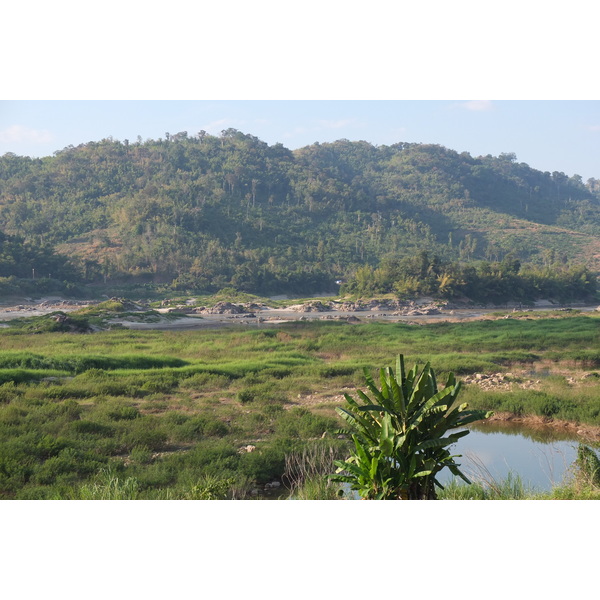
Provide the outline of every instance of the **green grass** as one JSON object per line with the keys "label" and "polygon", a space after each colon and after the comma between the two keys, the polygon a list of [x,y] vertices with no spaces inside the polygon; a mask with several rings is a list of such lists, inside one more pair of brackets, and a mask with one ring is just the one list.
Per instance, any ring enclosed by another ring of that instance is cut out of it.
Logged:
{"label": "green grass", "polygon": [[[390,323],[301,322],[272,328],[181,331],[119,330],[90,333],[0,331],[0,498],[81,498],[85,497],[190,498],[219,494],[226,484],[228,497],[250,497],[251,489],[283,476],[286,457],[324,436],[337,443],[334,432],[339,427],[333,397],[362,385],[362,367],[374,370],[389,363],[401,351],[409,363],[430,361],[442,379],[449,370],[461,375],[525,370],[566,369],[581,382],[573,386],[560,374],[542,377],[539,389],[485,391],[468,384],[461,393],[472,407],[514,412],[600,425],[600,377],[595,377],[600,319],[595,315],[564,315],[560,318],[443,323],[419,326]],[[331,496],[318,477],[311,477],[303,497]],[[317,399],[308,406],[301,405],[308,396]],[[256,446],[254,452],[239,452],[248,445]]]}
{"label": "green grass", "polygon": [[453,479],[450,483],[445,486],[443,490],[438,491],[438,498],[442,500],[520,500],[533,497],[534,492],[526,488],[518,474],[509,473],[505,479],[499,481],[493,480],[485,482],[475,482],[470,484],[466,484]]}
{"label": "green grass", "polygon": [[149,356],[142,354],[131,354],[114,356],[98,355],[84,355],[54,354],[50,356],[29,352],[0,352],[0,369],[9,369],[13,368],[59,370],[77,373],[93,369],[111,370],[120,369],[145,369],[169,367],[180,367],[190,363],[178,358],[162,356]]}

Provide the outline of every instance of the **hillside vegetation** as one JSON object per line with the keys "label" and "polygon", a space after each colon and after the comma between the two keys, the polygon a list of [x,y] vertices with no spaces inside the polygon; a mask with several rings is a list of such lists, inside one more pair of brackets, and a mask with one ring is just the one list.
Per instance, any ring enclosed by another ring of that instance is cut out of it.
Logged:
{"label": "hillside vegetation", "polygon": [[576,263],[594,271],[600,267],[600,182],[534,170],[511,154],[476,157],[434,145],[398,143],[387,147],[345,140],[308,146],[292,152],[281,144],[269,145],[252,136],[230,128],[218,136],[182,132],[162,139],[132,142],[107,139],[61,150],[50,157],[35,159],[8,154],[0,158],[0,293],[9,291],[17,278],[62,282],[125,282],[165,284],[174,290],[214,291],[230,286],[242,291],[265,294],[336,291],[336,279],[351,280],[362,267],[374,269],[422,252],[463,266],[480,260],[498,264],[507,258],[543,268],[560,265],[571,270]]}

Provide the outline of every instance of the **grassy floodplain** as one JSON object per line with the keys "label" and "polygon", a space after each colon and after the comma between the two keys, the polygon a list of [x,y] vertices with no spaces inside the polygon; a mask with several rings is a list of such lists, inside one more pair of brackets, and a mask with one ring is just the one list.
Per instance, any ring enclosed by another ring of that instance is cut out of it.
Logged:
{"label": "grassy floodplain", "polygon": [[6,499],[117,499],[121,498],[178,499],[245,498],[263,494],[264,484],[294,478],[289,466],[307,454],[344,455],[347,442],[333,434],[340,424],[334,409],[343,402],[342,394],[363,386],[362,369],[389,365],[400,351],[409,363],[431,361],[441,381],[449,371],[462,378],[502,373],[501,384],[487,390],[475,383],[466,384],[461,395],[473,407],[600,426],[600,314],[554,313],[515,313],[511,317],[458,323],[442,322],[419,325],[392,323],[299,322],[285,325],[178,331],[133,331],[122,328],[91,333],[32,333],[10,328],[0,330],[0,497]]}

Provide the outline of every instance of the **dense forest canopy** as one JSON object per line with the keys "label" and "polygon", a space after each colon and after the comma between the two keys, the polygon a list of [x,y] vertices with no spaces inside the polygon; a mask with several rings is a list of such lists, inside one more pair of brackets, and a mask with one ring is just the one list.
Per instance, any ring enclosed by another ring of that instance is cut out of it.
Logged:
{"label": "dense forest canopy", "polygon": [[40,160],[8,154],[0,157],[0,230],[1,234],[0,277],[28,277],[34,268],[41,275],[69,281],[154,281],[172,285],[172,289],[214,291],[227,286],[255,293],[305,293],[336,290],[335,280],[353,281],[361,269],[389,269],[390,264],[423,252],[455,265],[454,271],[474,262],[501,263],[508,255],[540,269],[559,264],[563,270],[579,264],[595,272],[600,264],[600,181],[557,173],[541,172],[517,161],[515,154],[475,157],[436,145],[399,143],[387,147],[345,140],[311,145],[292,152],[281,144],[269,145],[255,137],[230,128],[217,136],[182,132],[156,140],[118,141],[110,138],[64,149]]}

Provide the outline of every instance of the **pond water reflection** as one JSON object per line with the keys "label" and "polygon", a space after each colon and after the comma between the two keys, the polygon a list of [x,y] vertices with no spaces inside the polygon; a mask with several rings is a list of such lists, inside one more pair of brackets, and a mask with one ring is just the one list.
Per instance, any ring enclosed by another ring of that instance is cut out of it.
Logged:
{"label": "pond water reflection", "polygon": [[[456,459],[461,465],[461,470],[473,481],[488,481],[492,478],[497,481],[505,479],[509,473],[519,475],[525,487],[541,491],[550,490],[553,486],[561,484],[569,474],[569,470],[576,458],[578,442],[571,436],[547,430],[537,430],[515,425],[501,425],[488,424],[471,427],[470,433],[451,447],[452,454],[461,454],[462,458]],[[442,483],[450,481],[452,477],[446,468],[439,476]]]}

